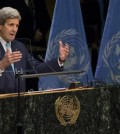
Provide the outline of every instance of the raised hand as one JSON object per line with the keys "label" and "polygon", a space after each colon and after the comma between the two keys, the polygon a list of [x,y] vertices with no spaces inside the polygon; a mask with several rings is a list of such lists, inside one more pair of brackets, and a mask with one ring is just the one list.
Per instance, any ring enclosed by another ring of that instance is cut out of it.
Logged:
{"label": "raised hand", "polygon": [[64,62],[68,56],[69,54],[69,45],[67,44],[66,43],[64,47],[62,41],[59,41],[59,53],[60,55],[59,56],[60,60]]}

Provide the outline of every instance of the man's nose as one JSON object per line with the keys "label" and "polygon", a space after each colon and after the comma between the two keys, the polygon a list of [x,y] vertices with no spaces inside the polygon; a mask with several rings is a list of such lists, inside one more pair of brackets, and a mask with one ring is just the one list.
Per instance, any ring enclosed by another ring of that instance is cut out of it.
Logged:
{"label": "man's nose", "polygon": [[13,31],[17,32],[18,28],[19,27],[15,26],[13,27]]}

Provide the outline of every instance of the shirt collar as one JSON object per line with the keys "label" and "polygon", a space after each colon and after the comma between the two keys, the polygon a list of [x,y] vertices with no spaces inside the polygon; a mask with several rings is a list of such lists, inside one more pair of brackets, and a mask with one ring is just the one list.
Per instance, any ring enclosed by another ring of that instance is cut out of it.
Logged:
{"label": "shirt collar", "polygon": [[[7,42],[5,40],[4,41],[0,35],[0,41],[5,51],[6,49],[6,44]],[[11,42],[9,42],[9,43],[11,47]]]}

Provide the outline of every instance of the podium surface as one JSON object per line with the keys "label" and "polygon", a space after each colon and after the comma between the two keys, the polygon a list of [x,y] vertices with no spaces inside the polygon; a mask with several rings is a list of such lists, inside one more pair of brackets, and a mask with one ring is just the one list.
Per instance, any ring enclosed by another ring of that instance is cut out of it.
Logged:
{"label": "podium surface", "polygon": [[[22,122],[23,130],[24,134],[120,134],[120,129],[119,125],[120,121],[120,87],[100,87],[98,88],[82,88],[66,90],[46,91],[40,92],[36,92],[22,93],[20,94],[19,117],[21,124]],[[0,97],[0,134],[16,134],[17,130],[18,116],[18,97],[16,93],[14,94],[1,94]]]}

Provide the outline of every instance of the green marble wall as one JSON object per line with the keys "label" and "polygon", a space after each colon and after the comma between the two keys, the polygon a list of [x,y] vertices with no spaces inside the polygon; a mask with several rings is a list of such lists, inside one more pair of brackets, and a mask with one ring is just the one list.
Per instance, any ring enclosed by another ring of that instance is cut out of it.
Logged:
{"label": "green marble wall", "polygon": [[[20,105],[19,114],[18,111],[18,104],[17,106],[18,99],[17,97],[3,98],[0,99],[0,134],[18,134],[17,130],[18,118],[18,113],[19,115],[19,122],[22,123],[22,127],[23,131],[24,134],[120,134],[120,126],[119,128],[120,122],[120,87],[110,87],[108,88],[100,88],[92,90],[88,90],[76,91],[68,92],[50,93],[46,93],[35,95],[25,96],[21,96],[20,99]],[[55,103],[59,96],[60,97],[66,96],[67,95],[74,95],[79,99],[80,105],[80,113],[77,120],[75,124],[67,124],[67,126],[60,125],[60,123],[56,116],[55,111]]]}

